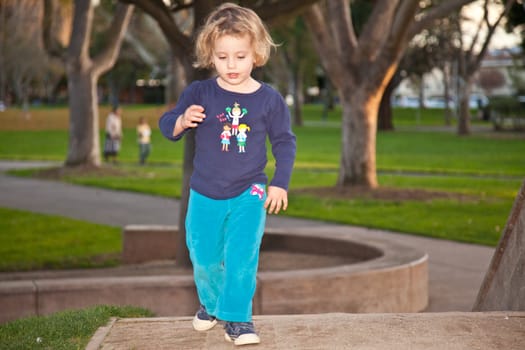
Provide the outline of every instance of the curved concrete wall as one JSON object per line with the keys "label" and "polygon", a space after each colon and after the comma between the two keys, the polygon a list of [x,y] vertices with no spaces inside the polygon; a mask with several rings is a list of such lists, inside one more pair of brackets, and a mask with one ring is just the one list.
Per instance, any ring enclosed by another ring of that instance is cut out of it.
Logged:
{"label": "curved concrete wall", "polygon": [[[276,230],[267,231],[263,249],[286,249],[304,252],[313,251],[323,254],[357,254],[362,261],[358,263],[317,269],[260,272],[254,304],[254,314],[297,314],[339,312],[364,313],[373,312],[416,312],[424,310],[428,303],[428,258],[426,254],[400,244],[392,240],[371,240],[363,234],[341,234],[336,230],[325,229],[310,232],[289,230],[284,231]],[[66,309],[82,308],[98,304],[133,305],[148,308],[160,316],[184,316],[193,314],[198,304],[192,276],[165,276],[67,278],[63,279],[41,279],[0,282],[0,323],[26,316],[47,314]]]}

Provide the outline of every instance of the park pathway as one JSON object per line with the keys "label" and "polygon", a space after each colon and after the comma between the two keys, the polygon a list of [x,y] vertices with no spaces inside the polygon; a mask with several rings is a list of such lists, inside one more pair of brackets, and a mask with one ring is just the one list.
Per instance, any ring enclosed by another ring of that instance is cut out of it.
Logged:
{"label": "park pathway", "polygon": [[[92,188],[51,181],[13,177],[4,173],[7,169],[50,166],[48,162],[18,162],[0,161],[0,207],[11,208],[78,219],[103,224],[121,227],[131,224],[145,224],[174,225],[178,224],[178,201],[154,196]],[[298,219],[281,216],[269,216],[268,227],[276,228],[295,227],[321,227],[329,225],[332,229],[339,228],[345,232],[361,232],[373,238],[380,238],[385,236],[394,237],[404,244],[429,253],[429,292],[430,296],[428,312],[470,311],[492,256],[494,248],[385,231],[307,220]]]}

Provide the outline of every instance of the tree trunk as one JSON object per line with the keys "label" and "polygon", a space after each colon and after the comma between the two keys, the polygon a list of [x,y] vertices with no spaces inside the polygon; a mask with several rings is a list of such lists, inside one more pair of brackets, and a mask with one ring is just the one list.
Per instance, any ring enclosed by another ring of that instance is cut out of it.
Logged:
{"label": "tree trunk", "polygon": [[72,166],[85,165],[98,167],[101,163],[100,155],[99,132],[99,120],[96,85],[97,79],[90,70],[78,70],[70,67],[68,70],[68,84],[70,120],[69,133],[69,144],[67,157],[65,163],[66,166]]}
{"label": "tree trunk", "polygon": [[465,83],[461,85],[460,89],[459,98],[459,107],[458,124],[457,135],[469,135],[471,131],[470,122],[471,114],[470,116],[469,100],[471,88],[471,84],[469,80],[465,80]]}
{"label": "tree trunk", "polygon": [[78,166],[82,165],[95,166],[100,166],[100,154],[97,82],[99,77],[113,67],[118,55],[124,34],[126,30],[132,14],[133,6],[118,4],[114,18],[108,31],[106,47],[92,59],[89,55],[89,51],[94,10],[90,1],[76,0],[74,4],[74,13],[71,37],[66,57],[68,84],[70,119],[70,135],[68,152],[65,164],[67,166]]}
{"label": "tree trunk", "polygon": [[376,139],[377,117],[379,106],[379,98],[366,92],[362,86],[356,89],[346,89],[347,92],[341,94],[341,102],[343,111],[341,164],[337,184],[339,186],[355,185],[370,188],[374,188],[378,187],[376,172]]}
{"label": "tree trunk", "polygon": [[382,96],[379,108],[378,119],[378,130],[389,131],[394,130],[393,118],[392,113],[392,106],[391,101],[392,95],[395,89],[398,85],[397,80],[402,80],[396,76],[399,74],[396,74],[390,81],[387,86]]}
{"label": "tree trunk", "polygon": [[443,74],[444,97],[445,101],[444,117],[445,121],[445,125],[449,126],[451,125],[452,115],[452,110],[450,104],[450,64],[446,63],[442,70]]}
{"label": "tree trunk", "polygon": [[293,87],[293,98],[294,102],[293,107],[293,125],[298,126],[303,126],[302,107],[304,103],[303,84],[302,74],[299,72],[294,72],[293,75],[294,82]]}
{"label": "tree trunk", "polygon": [[167,84],[165,94],[166,101],[168,106],[173,107],[176,103],[178,98],[187,84],[186,79],[186,75],[182,64],[173,53],[173,48],[170,47],[170,60],[167,67]]}

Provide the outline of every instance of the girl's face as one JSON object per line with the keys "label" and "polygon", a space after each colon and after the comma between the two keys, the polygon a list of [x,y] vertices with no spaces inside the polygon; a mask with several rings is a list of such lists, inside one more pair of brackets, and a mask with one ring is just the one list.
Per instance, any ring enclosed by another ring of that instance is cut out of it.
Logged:
{"label": "girl's face", "polygon": [[213,63],[218,74],[218,82],[221,87],[227,90],[237,92],[246,93],[254,91],[257,87],[253,84],[258,84],[251,77],[251,72],[254,66],[255,58],[249,35],[245,35],[240,37],[228,35],[223,35],[216,40],[213,53]]}

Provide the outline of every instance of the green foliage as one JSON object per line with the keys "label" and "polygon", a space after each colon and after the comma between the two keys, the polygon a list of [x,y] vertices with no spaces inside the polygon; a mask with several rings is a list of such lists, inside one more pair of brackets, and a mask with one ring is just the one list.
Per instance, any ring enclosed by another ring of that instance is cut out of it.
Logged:
{"label": "green foliage", "polygon": [[517,97],[513,96],[507,97],[491,98],[489,107],[491,110],[492,118],[492,122],[496,130],[502,130],[506,129],[515,130],[525,130],[525,103],[520,101]]}
{"label": "green foliage", "polygon": [[511,96],[507,97],[492,97],[490,101],[490,107],[492,111],[505,116],[512,116],[518,114],[523,114],[524,107],[518,100],[515,96]]}
{"label": "green foliage", "polygon": [[63,350],[84,349],[92,336],[98,328],[107,324],[111,317],[133,318],[138,317],[150,317],[154,316],[152,312],[146,309],[129,306],[122,307],[112,306],[98,306],[79,310],[70,310],[57,313],[48,316],[30,317],[17,320],[0,325],[0,349],[6,350],[25,349],[44,349]]}

